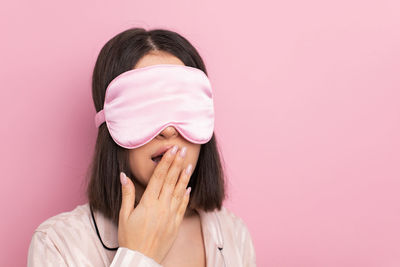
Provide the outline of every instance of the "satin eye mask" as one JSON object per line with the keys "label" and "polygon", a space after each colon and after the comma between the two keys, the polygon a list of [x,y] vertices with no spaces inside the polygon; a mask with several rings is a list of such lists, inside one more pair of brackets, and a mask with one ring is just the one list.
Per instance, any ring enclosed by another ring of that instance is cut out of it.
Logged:
{"label": "satin eye mask", "polygon": [[105,121],[112,139],[120,146],[129,149],[137,148],[149,142],[168,126],[172,125],[188,141],[198,144],[204,144],[211,139],[214,128],[214,117],[213,94],[210,82],[207,76],[202,70],[190,66],[167,64],[159,64],[127,71],[119,75],[111,81],[106,90],[104,106],[95,116],[95,124],[97,128]]}

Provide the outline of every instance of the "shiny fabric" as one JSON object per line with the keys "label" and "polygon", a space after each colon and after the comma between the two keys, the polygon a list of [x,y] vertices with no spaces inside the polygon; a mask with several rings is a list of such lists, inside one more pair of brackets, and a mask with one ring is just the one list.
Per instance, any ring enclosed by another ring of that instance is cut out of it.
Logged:
{"label": "shiny fabric", "polygon": [[214,117],[213,94],[210,82],[207,76],[202,70],[184,65],[164,64],[159,64],[127,71],[119,75],[111,81],[106,90],[104,108],[95,115],[96,128],[105,121],[111,136],[116,143],[124,148],[131,149],[141,146],[150,141],[169,125],[174,126],[186,140],[198,144],[204,144],[211,139],[214,128]]}
{"label": "shiny fabric", "polygon": [[[111,251],[104,248],[96,233],[95,227],[90,213],[89,204],[85,203],[68,212],[64,212],[49,218],[40,224],[34,232],[30,243],[27,262],[27,267],[60,266],[101,266],[124,267],[130,266],[143,267],[158,267],[162,266],[151,258],[137,251],[122,247],[115,251]],[[227,267],[256,267],[256,257],[253,243],[249,232],[242,219],[223,206],[219,211],[206,212],[198,209],[200,217],[206,256],[206,266]],[[94,212],[95,219],[102,239],[105,245],[110,248],[118,247],[118,227],[100,213]],[[217,248],[222,246],[222,250]]]}

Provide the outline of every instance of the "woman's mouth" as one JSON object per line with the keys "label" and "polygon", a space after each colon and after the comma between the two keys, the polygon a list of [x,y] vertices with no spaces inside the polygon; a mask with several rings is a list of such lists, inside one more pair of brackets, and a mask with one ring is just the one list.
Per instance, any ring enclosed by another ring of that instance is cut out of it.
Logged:
{"label": "woman's mouth", "polygon": [[156,164],[160,162],[162,157],[164,153],[160,155],[153,158],[152,157],[153,162],[157,163]]}

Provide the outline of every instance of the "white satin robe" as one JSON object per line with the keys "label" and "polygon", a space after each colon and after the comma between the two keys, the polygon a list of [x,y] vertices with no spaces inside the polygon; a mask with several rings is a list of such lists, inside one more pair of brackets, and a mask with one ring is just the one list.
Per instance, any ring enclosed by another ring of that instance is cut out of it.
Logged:
{"label": "white satin robe", "polygon": [[[98,266],[123,267],[127,266],[138,267],[158,267],[162,266],[151,258],[137,251],[122,247],[115,251],[105,249],[97,235],[90,211],[89,204],[85,203],[68,212],[64,212],[49,218],[43,222],[35,229],[29,246],[27,263],[28,267],[61,266]],[[201,210],[197,210],[200,216],[206,255],[206,266],[237,267],[242,266],[251,267],[256,266],[256,259],[254,246],[249,232],[242,219],[223,206],[220,211],[205,212]],[[96,223],[103,242],[109,248],[118,247],[118,227],[100,213],[94,212]],[[217,248],[222,246],[222,250]]]}

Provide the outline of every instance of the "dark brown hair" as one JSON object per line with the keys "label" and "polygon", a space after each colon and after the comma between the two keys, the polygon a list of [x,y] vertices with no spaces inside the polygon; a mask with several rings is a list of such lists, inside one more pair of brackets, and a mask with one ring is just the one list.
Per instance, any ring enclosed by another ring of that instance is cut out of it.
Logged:
{"label": "dark brown hair", "polygon": [[[177,33],[166,29],[155,29],[147,31],[142,28],[131,28],[120,33],[108,41],[101,50],[96,61],[92,77],[92,96],[96,111],[99,112],[103,107],[107,85],[118,75],[133,68],[142,57],[152,50],[160,50],[171,54],[177,57],[187,66],[198,68],[207,74],[205,65],[199,54],[189,41]],[[119,175],[122,170],[136,183],[129,167],[128,150],[116,144],[111,137],[105,123],[102,123],[99,127],[93,158],[88,170],[88,181],[86,193],[89,203],[93,210],[100,211],[117,225],[122,197]],[[205,211],[220,210],[226,196],[224,171],[221,162],[222,156],[219,152],[214,132],[211,141],[201,145],[199,157],[188,186],[192,187],[188,208],[199,208]]]}

